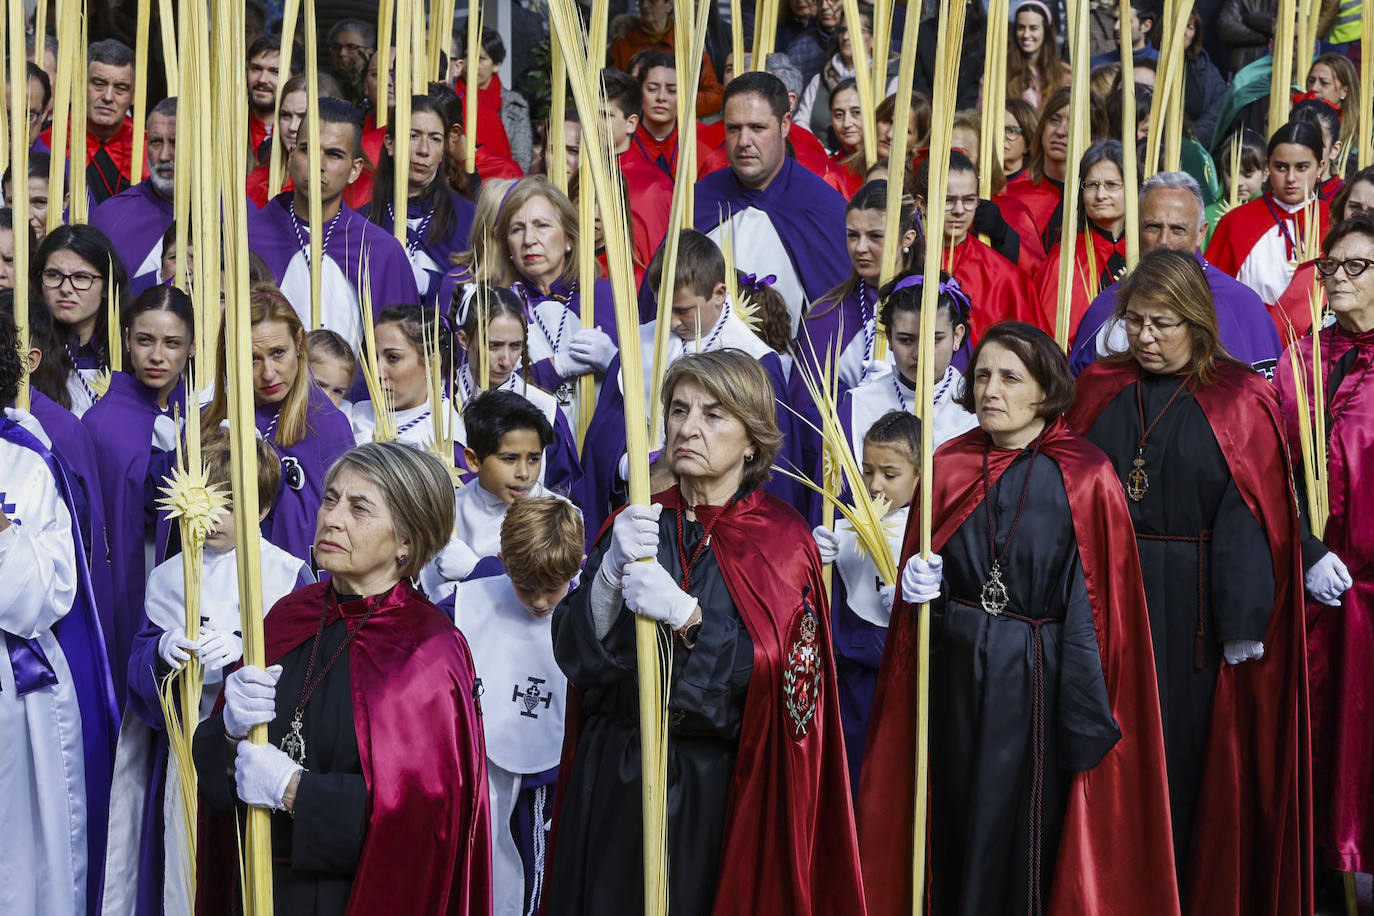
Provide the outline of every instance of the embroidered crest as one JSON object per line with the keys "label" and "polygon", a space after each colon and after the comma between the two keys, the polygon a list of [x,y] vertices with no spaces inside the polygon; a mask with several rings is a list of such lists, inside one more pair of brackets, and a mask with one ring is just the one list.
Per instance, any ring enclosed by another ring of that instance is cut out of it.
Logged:
{"label": "embroidered crest", "polygon": [[537,719],[539,715],[537,711],[541,704],[546,711],[550,706],[553,696],[552,692],[541,691],[540,685],[546,683],[545,679],[531,676],[527,678],[529,686],[522,691],[519,684],[513,685],[512,701],[525,707],[520,712],[521,716]]}
{"label": "embroidered crest", "polygon": [[809,602],[805,600],[790,629],[783,674],[784,707],[787,715],[789,731],[793,739],[799,741],[807,735],[815,716],[822,684],[822,664],[818,639],[819,622]]}

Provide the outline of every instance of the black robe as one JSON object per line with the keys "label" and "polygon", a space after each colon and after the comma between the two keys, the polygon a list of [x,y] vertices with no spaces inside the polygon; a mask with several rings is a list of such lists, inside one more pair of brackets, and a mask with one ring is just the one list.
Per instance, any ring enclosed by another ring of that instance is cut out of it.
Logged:
{"label": "black robe", "polygon": [[[1181,869],[1189,860],[1195,810],[1202,777],[1223,642],[1231,640],[1263,640],[1275,599],[1273,564],[1265,534],[1238,489],[1204,411],[1189,392],[1180,394],[1149,435],[1144,455],[1148,486],[1142,501],[1127,500],[1137,537],[1153,640],[1167,760],[1176,862]],[[1107,454],[1124,483],[1131,469],[1141,431],[1135,384],[1127,385],[1103,410],[1086,437]],[[1148,375],[1140,382],[1146,425],[1153,422],[1180,384],[1175,375]]]}
{"label": "black robe", "polygon": [[[292,815],[273,812],[271,829],[274,870],[274,907],[277,913],[305,916],[344,913],[366,833],[368,794],[357,746],[348,653],[345,649],[311,696],[302,721],[307,753]],[[204,720],[195,734],[194,755],[202,796],[213,811],[226,814],[239,805],[235,787],[233,747],[225,738],[222,713]],[[283,671],[277,686],[276,718],[268,727],[269,741],[280,747],[302,691],[314,641],[313,637],[282,656]],[[315,676],[321,671],[345,638],[347,621],[341,619],[327,626],[320,640]]]}
{"label": "black robe", "polygon": [[[550,887],[545,892],[548,914],[632,913],[642,909],[642,827],[639,710],[633,612],[623,608],[603,641],[596,637],[588,594],[610,540],[608,534],[591,550],[582,578],[583,586],[573,591],[555,611],[553,622],[554,656],[572,684],[581,691],[582,724],[571,769],[563,786]],[[746,697],[753,665],[753,642],[735,607],[710,547],[706,548],[693,566],[689,592],[698,599],[704,619],[693,649],[668,634],[673,650],[667,777],[667,844],[670,858],[668,894],[675,916],[712,912]],[[661,516],[658,560],[677,581],[682,580],[675,512],[666,508]],[[684,518],[684,550],[689,559],[702,537],[701,525]]]}
{"label": "black robe", "polygon": [[[1062,474],[1052,459],[1027,452],[1018,457],[942,550],[945,582],[941,598],[932,604],[930,769],[931,821],[931,913],[995,916],[1026,911],[1036,844],[1032,839],[1033,781],[1037,758],[1042,766],[1038,868],[1042,900],[1048,901],[1072,772],[1093,768],[1121,737],[1110,708],[1094,624]],[[979,599],[991,565],[987,541],[990,502],[996,505],[996,550],[1003,550],[1029,470],[1031,478],[1023,513],[1001,567],[1010,602],[999,618],[984,612]],[[1042,705],[1036,705],[1036,629],[1042,641]],[[1044,730],[1036,740],[1037,713]],[[1046,623],[1034,625],[1011,615]]]}

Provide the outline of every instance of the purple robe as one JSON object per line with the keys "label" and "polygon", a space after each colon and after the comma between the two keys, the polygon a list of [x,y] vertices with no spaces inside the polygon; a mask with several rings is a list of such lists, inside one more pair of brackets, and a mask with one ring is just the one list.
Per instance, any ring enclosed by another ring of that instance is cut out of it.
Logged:
{"label": "purple robe", "polygon": [[[80,711],[86,795],[87,914],[97,914],[100,908],[111,779],[119,724],[119,711],[112,685],[105,642],[93,601],[91,584],[84,561],[80,527],[66,474],[56,456],[25,428],[7,418],[0,418],[0,438],[35,452],[47,463],[58,491],[72,517],[72,535],[76,550],[75,564],[78,584],[70,611],[52,628],[68,664]],[[55,673],[36,642],[6,635],[6,645],[20,695],[56,682]]]}
{"label": "purple robe", "polygon": [[104,233],[109,238],[122,262],[129,279],[129,294],[131,298],[158,284],[163,250],[162,238],[174,220],[173,204],[156,193],[149,180],[144,181],[104,201],[90,215],[90,225]]}
{"label": "purple robe", "polygon": [[[1212,295],[1218,321],[1221,346],[1234,358],[1249,365],[1267,378],[1272,378],[1280,355],[1283,350],[1277,331],[1265,305],[1255,292],[1221,270],[1209,264],[1199,255]],[[1091,304],[1082,318],[1070,357],[1070,370],[1076,376],[1098,358],[1098,333],[1116,311],[1119,283],[1105,288]]]}
{"label": "purple robe", "polygon": [[[848,278],[852,269],[844,239],[846,201],[842,196],[819,177],[789,157],[765,190],[745,189],[731,168],[723,168],[700,179],[695,185],[695,229],[715,237],[722,221],[752,208],[762,212],[774,230],[792,270],[789,278],[763,251],[773,241],[752,237],[736,228],[733,236],[736,266],[741,270],[778,276],[776,286],[793,316],[793,331],[809,303],[814,302]],[[800,286],[801,301],[793,301],[797,295],[796,284]]]}
{"label": "purple robe", "polygon": [[[112,628],[106,635],[111,647],[110,661],[118,700],[123,703],[127,665],[134,635],[143,627],[145,586],[151,567],[147,565],[145,543],[151,531],[156,545],[154,564],[163,560],[171,527],[165,515],[157,509],[158,488],[175,463],[175,453],[161,451],[152,445],[154,424],[160,413],[155,392],[126,372],[112,372],[109,391],[81,418],[93,442],[100,442],[100,484],[111,564],[113,595]],[[179,383],[170,402],[182,403],[184,389]]]}
{"label": "purple robe", "polygon": [[92,598],[104,633],[113,633],[115,598],[98,463],[95,448],[87,429],[77,417],[36,389],[31,389],[31,412],[41,425],[52,443],[52,450],[67,474],[75,517],[82,535],[82,543],[85,547],[92,588]]}
{"label": "purple robe", "polygon": [[[407,221],[420,220],[419,226],[407,226],[406,254],[412,263],[420,296],[426,306],[433,306],[437,302],[448,303],[438,295],[444,290],[442,282],[452,266],[452,255],[470,250],[471,231],[475,214],[475,205],[447,187],[440,187],[439,192],[448,196],[452,214],[448,230],[438,238],[432,237],[427,219],[434,211],[432,202],[413,200],[407,203]],[[388,213],[380,222],[381,228],[394,235],[394,213]],[[452,286],[447,291],[451,298]]]}
{"label": "purple robe", "polygon": [[[556,394],[562,404],[567,404],[576,380],[565,381],[555,370],[550,350],[566,348],[575,332],[580,329],[581,303],[579,286],[556,281],[547,295],[518,281],[511,287],[526,304],[526,317],[532,334],[539,335],[533,347],[528,344],[531,363],[525,371],[525,377],[534,384]],[[598,279],[594,285],[593,323],[619,346],[614,302],[610,280]],[[561,302],[570,317],[564,322],[552,323],[539,315],[547,309],[538,309],[541,304],[550,301]]]}
{"label": "purple robe", "polygon": [[[373,322],[377,314],[389,306],[421,304],[414,274],[404,248],[391,234],[343,204],[337,217],[324,226],[322,245],[321,326],[340,333],[357,351],[362,339],[362,319],[360,313],[360,294],[365,268],[370,287]],[[263,209],[249,213],[249,247],[263,258],[275,281],[308,328],[312,328],[308,255],[310,234],[304,211],[293,217],[294,190],[276,195]]]}
{"label": "purple robe", "polygon": [[282,477],[269,514],[262,524],[262,535],[272,543],[313,566],[312,551],[317,516],[322,500],[326,473],[335,461],[354,446],[354,436],[348,419],[316,385],[309,383],[306,413],[306,435],[292,446],[282,446],[275,441],[276,423],[280,404],[255,406],[255,421],[258,430],[274,447],[282,458]]}

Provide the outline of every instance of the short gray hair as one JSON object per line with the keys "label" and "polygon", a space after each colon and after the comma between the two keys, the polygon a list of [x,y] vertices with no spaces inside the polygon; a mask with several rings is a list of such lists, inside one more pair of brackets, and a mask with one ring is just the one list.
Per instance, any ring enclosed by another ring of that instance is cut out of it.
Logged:
{"label": "short gray hair", "polygon": [[148,112],[149,119],[154,115],[159,115],[171,118],[176,118],[177,112],[177,97],[173,96],[158,101]]}
{"label": "short gray hair", "polygon": [[1181,190],[1189,192],[1196,204],[1198,216],[1196,227],[1200,230],[1206,219],[1206,207],[1201,188],[1197,180],[1187,172],[1179,171],[1156,172],[1140,186],[1139,200],[1143,203],[1147,194],[1156,190]]}
{"label": "short gray hair", "polygon": [[455,522],[454,481],[441,460],[427,452],[394,442],[370,442],[347,451],[330,467],[325,480],[325,487],[330,487],[340,471],[346,467],[355,470],[379,488],[390,510],[397,540],[410,542],[410,551],[398,574],[403,578],[413,578],[430,559],[447,543]]}
{"label": "short gray hair", "polygon": [[135,67],[134,51],[127,45],[117,39],[106,39],[91,44],[88,49],[87,59],[88,65],[92,63],[99,63],[115,67]]}
{"label": "short gray hair", "polygon": [[[766,65],[765,70],[779,79],[783,84],[789,94],[797,96],[799,100],[804,90],[802,74],[786,53],[777,52],[768,54],[765,61]],[[736,73],[743,72],[743,69],[737,61],[734,69]]]}
{"label": "short gray hair", "polygon": [[326,41],[332,41],[341,31],[355,31],[360,37],[363,44],[374,50],[376,46],[376,31],[372,24],[360,20],[348,19],[339,22],[332,26],[326,36]]}

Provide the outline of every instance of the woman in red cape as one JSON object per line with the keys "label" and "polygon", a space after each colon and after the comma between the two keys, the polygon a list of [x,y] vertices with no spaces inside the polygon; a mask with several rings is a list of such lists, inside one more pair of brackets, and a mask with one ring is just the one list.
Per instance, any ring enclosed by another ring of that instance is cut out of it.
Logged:
{"label": "woman in red cape", "polygon": [[1069,423],[1106,451],[1127,489],[1146,585],[1163,710],[1180,890],[1186,914],[1311,913],[1313,904],[1310,743],[1298,520],[1276,392],[1261,376],[1221,352],[1207,279],[1193,255],[1158,249],[1146,255],[1122,287],[1118,304],[1131,344],[1130,355],[1098,362],[1082,373]]}
{"label": "woman in red cape", "polygon": [[578,711],[566,728],[545,909],[550,914],[633,913],[643,907],[640,751],[634,626],[637,617],[660,621],[661,644],[673,658],[668,692],[667,833],[669,906],[674,914],[772,914],[798,916],[865,913],[821,567],[809,530],[799,514],[761,488],[780,442],[768,378],[759,364],[741,351],[728,349],[685,356],[673,364],[663,383],[667,449],[679,485],[656,496],[652,507],[631,506],[619,514],[590,551],[581,585],[554,611],[554,653],[561,667],[578,689]]}
{"label": "woman in red cape", "polygon": [[[201,791],[211,812],[227,815],[243,804],[272,809],[273,891],[276,912],[295,914],[490,914],[490,849],[484,741],[478,714],[473,663],[465,640],[449,619],[415,590],[408,581],[440,547],[453,522],[452,484],[437,458],[395,443],[370,443],[346,453],[330,470],[316,535],[315,557],[332,580],[305,587],[278,602],[264,620],[268,669],[244,666],[226,678],[222,710],[197,728],[194,751]],[[206,870],[225,866],[201,852],[200,911],[230,911],[235,900]],[[267,724],[269,743],[257,746],[241,739],[256,724]]]}
{"label": "woman in red cape", "polygon": [[[1159,714],[1140,573],[1121,490],[1104,456],[1056,418],[1073,392],[1064,357],[1046,334],[1026,324],[1007,323],[990,329],[970,362],[971,395],[983,426],[950,441],[936,453],[932,547],[947,557],[922,589],[937,596],[931,662],[931,830],[913,831],[917,632],[911,575],[920,576],[918,521],[912,521],[903,550],[903,590],[889,628],[865,757],[857,811],[869,913],[896,914],[911,911],[913,833],[928,845],[931,867],[923,877],[933,913],[999,914],[1012,912],[1178,914]],[[994,579],[983,540],[994,513],[1000,537],[1008,576],[1000,604],[987,588]],[[981,607],[961,595],[982,580]],[[1035,394],[1016,395],[1028,376],[1038,385]],[[1028,527],[1017,535],[1017,493]]]}
{"label": "woman in red cape", "polygon": [[[1326,476],[1331,512],[1314,555],[1306,556],[1308,601],[1306,607],[1314,763],[1315,833],[1325,866],[1348,872],[1374,871],[1374,729],[1368,716],[1374,696],[1369,658],[1374,654],[1374,633],[1369,624],[1374,610],[1374,489],[1370,486],[1374,446],[1374,271],[1366,259],[1374,260],[1374,219],[1364,213],[1338,224],[1324,241],[1325,258],[1318,262],[1337,324],[1320,332],[1320,355],[1328,440]],[[1291,453],[1301,455],[1297,383],[1289,358],[1280,358],[1275,376]],[[1312,417],[1313,338],[1308,337],[1294,343]]]}

